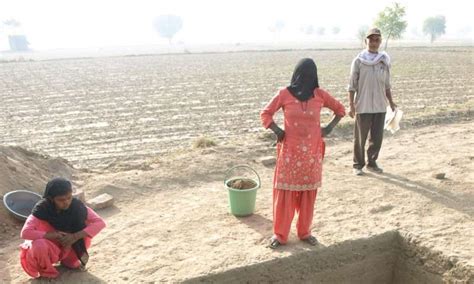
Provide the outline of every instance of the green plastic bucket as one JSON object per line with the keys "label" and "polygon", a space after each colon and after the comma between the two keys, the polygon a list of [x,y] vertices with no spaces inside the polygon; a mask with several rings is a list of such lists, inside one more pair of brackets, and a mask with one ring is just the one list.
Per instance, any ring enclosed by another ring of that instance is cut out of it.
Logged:
{"label": "green plastic bucket", "polygon": [[[228,190],[229,196],[229,203],[230,213],[236,216],[247,216],[253,214],[255,210],[256,197],[257,191],[261,185],[261,181],[259,176],[257,172],[252,168],[246,165],[240,165],[230,168],[227,172],[224,181],[225,188]],[[256,175],[257,179],[252,179],[244,177],[236,176],[238,177],[230,177],[230,175],[234,170],[239,168],[245,168],[252,171]],[[239,180],[251,182],[256,186],[248,189],[236,189],[231,186],[235,180]]]}

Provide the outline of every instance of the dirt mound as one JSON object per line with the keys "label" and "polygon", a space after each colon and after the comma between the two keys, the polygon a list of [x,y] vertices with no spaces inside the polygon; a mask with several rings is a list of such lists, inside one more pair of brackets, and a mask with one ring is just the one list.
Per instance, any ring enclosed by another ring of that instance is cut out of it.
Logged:
{"label": "dirt mound", "polygon": [[60,176],[71,179],[75,171],[72,165],[69,164],[68,161],[61,158],[54,158],[29,151],[20,147],[8,147],[0,146],[0,194],[4,194],[11,190],[22,189],[28,189],[39,193],[43,191],[46,181],[55,176]]}
{"label": "dirt mound", "polygon": [[[54,158],[29,151],[20,147],[12,147],[0,146],[0,196],[3,200],[3,196],[8,192],[13,190],[24,189],[33,191],[39,193],[43,192],[46,183],[51,177],[59,176],[72,179],[76,171],[67,161],[61,158]],[[0,234],[8,231],[8,224],[14,224],[12,218],[7,218],[7,212],[3,205],[3,201],[0,207],[0,220],[3,220],[0,224],[4,228],[0,228]]]}

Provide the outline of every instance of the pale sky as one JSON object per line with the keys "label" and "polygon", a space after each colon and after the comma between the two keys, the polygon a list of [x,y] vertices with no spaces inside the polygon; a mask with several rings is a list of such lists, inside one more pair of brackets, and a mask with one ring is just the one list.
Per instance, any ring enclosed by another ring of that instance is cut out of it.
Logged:
{"label": "pale sky", "polygon": [[[269,31],[269,27],[277,20],[284,20],[285,27],[277,39],[284,41],[300,40],[309,37],[301,32],[301,26],[326,27],[326,37],[337,37],[331,34],[332,27],[338,26],[341,30],[337,38],[355,38],[356,31],[362,25],[371,25],[377,14],[385,7],[392,4],[393,0],[363,0],[355,1],[331,0],[327,1],[303,0],[268,1],[248,0],[229,0],[225,1],[199,0],[158,0],[152,1],[138,0],[0,0],[0,21],[14,18],[22,24],[17,30],[0,25],[0,50],[8,49],[7,34],[25,34],[33,49],[80,48],[166,44],[167,40],[159,37],[152,25],[154,17],[163,14],[175,14],[183,18],[183,27],[176,35],[173,41],[189,44],[206,44],[248,42],[262,42],[275,40],[276,34]],[[473,18],[468,0],[409,0],[400,0],[399,3],[406,7],[408,26],[405,36],[410,37],[416,30],[421,34],[422,24],[425,18],[438,15],[446,16],[447,28],[445,38],[463,37],[472,40]]]}

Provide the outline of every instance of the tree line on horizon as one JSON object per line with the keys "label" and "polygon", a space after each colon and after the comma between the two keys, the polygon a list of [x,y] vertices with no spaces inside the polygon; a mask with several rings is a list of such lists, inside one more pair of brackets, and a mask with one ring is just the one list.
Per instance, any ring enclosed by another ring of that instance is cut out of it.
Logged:
{"label": "tree line on horizon", "polygon": [[[398,3],[395,3],[390,6],[385,7],[385,9],[379,12],[374,22],[371,26],[378,27],[381,31],[385,41],[384,48],[387,50],[389,39],[400,39],[407,28],[407,22],[404,18],[406,13],[406,8]],[[167,39],[171,45],[173,37],[183,28],[183,20],[180,16],[171,14],[157,16],[154,20],[153,24],[155,31],[162,37]],[[430,42],[432,43],[438,38],[445,33],[446,27],[446,18],[442,14],[437,16],[429,17],[424,20],[422,30],[424,34],[430,36]],[[316,35],[323,36],[326,32],[326,27],[315,27],[312,25],[307,25],[300,28],[300,31],[307,35]],[[269,26],[268,30],[273,33],[279,35],[285,27],[285,21],[279,19]],[[365,38],[365,34],[370,27],[369,25],[364,25],[359,27],[356,35],[363,45]],[[333,26],[330,30],[336,36],[341,30],[339,26]]]}

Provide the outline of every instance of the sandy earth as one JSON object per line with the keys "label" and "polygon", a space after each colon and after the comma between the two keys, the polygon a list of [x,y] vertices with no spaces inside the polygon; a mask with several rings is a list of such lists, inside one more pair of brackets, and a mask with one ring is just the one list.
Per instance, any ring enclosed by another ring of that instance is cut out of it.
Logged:
{"label": "sandy earth", "polygon": [[[440,253],[453,263],[452,271],[444,275],[446,282],[452,274],[458,274],[465,282],[474,281],[474,195],[472,191],[474,187],[474,124],[473,121],[402,130],[394,135],[387,134],[379,160],[385,171],[382,175],[368,174],[359,178],[351,174],[351,145],[349,136],[340,130],[327,140],[328,146],[324,168],[323,187],[317,198],[313,230],[322,245],[312,248],[296,239],[294,225],[288,245],[274,252],[265,247],[272,232],[271,183],[273,169],[254,162],[255,158],[275,154],[270,142],[254,134],[210,148],[183,151],[151,159],[145,163],[133,165],[117,164],[101,171],[77,173],[76,183],[91,197],[103,192],[111,193],[117,199],[114,207],[98,211],[108,224],[107,228],[94,239],[87,273],[64,270],[58,282],[110,283],[121,282],[174,282],[283,257],[294,256],[312,250],[317,251],[344,241],[368,237],[394,230],[409,234],[419,245]],[[257,196],[257,210],[251,217],[237,218],[228,213],[227,193],[223,185],[223,177],[226,169],[240,163],[249,164],[257,170],[262,179],[262,187]],[[0,228],[1,243],[0,260],[1,281],[8,283],[42,283],[37,280],[31,280],[21,269],[18,262],[19,229],[21,224],[4,221],[1,214],[4,229]],[[435,179],[432,174],[447,173],[444,180]],[[290,265],[286,273],[292,274]]]}

